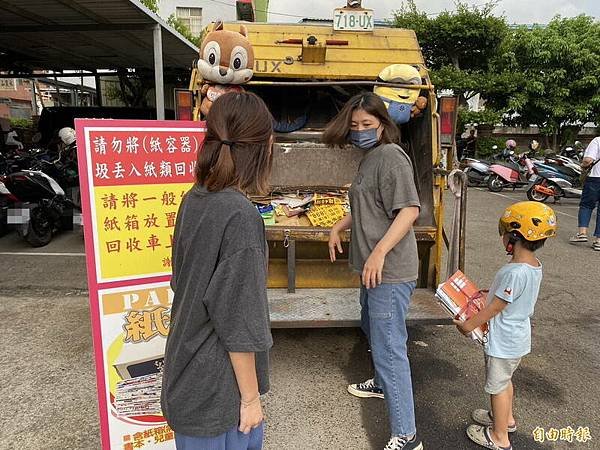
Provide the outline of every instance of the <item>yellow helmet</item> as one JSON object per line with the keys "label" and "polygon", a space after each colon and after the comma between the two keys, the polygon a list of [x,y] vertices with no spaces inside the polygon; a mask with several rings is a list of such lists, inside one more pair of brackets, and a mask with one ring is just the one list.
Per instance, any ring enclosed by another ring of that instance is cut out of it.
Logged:
{"label": "yellow helmet", "polygon": [[519,233],[523,238],[529,241],[536,241],[556,236],[557,223],[554,211],[548,206],[538,202],[530,201],[525,201],[513,204],[506,209],[499,221],[499,232],[502,237],[506,233],[515,232]]}

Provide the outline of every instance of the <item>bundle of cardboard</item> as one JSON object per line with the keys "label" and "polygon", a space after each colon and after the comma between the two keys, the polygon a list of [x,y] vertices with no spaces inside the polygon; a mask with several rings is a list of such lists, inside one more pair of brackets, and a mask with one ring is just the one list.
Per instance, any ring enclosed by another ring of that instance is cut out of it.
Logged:
{"label": "bundle of cardboard", "polygon": [[266,225],[274,225],[296,227],[331,227],[349,212],[349,203],[347,191],[327,192],[302,192],[298,191],[294,193],[274,193],[269,196],[259,197],[250,197],[261,214]]}
{"label": "bundle of cardboard", "polygon": [[[485,306],[485,292],[481,290],[459,270],[446,281],[438,286],[435,296],[442,307],[454,318],[463,322],[469,319],[481,311]],[[486,337],[488,329],[487,323],[477,328],[471,334],[472,339],[482,344],[486,343]]]}
{"label": "bundle of cardboard", "polygon": [[162,380],[162,372],[127,379],[117,383],[114,405],[118,417],[125,417],[161,414],[160,400]]}

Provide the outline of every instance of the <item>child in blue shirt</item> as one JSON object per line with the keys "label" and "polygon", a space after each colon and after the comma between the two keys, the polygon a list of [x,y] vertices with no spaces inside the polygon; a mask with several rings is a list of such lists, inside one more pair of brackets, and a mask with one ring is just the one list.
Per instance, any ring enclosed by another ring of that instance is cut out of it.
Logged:
{"label": "child in blue shirt", "polygon": [[535,202],[519,202],[508,207],[499,221],[499,231],[508,254],[512,256],[512,260],[498,271],[488,293],[486,307],[466,322],[454,321],[461,332],[466,335],[487,322],[489,326],[487,341],[484,348],[486,372],[485,390],[491,397],[491,410],[476,409],[471,416],[478,425],[470,425],[467,429],[467,434],[472,441],[486,448],[494,450],[513,450],[507,433],[516,431],[516,424],[513,413],[513,385],[511,379],[522,358],[531,351],[531,333],[530,318],[533,314],[542,278],[542,266],[534,252],[543,246],[547,238],[556,235],[556,217],[551,207]]}

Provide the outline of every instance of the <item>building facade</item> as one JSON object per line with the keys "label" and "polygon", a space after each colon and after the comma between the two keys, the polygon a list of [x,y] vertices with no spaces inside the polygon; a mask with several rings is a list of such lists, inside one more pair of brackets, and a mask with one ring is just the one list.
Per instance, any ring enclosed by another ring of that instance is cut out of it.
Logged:
{"label": "building facade", "polygon": [[185,24],[195,36],[199,35],[203,27],[219,19],[226,21],[231,21],[236,20],[236,9],[234,0],[230,0],[226,2],[219,3],[208,0],[161,0],[159,3],[159,15],[166,20],[173,14]]}

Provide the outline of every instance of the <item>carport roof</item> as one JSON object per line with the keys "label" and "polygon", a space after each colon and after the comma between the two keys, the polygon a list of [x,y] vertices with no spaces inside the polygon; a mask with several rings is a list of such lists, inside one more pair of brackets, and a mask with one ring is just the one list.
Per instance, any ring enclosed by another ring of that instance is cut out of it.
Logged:
{"label": "carport roof", "polygon": [[24,73],[36,70],[81,70],[94,71],[102,69],[154,69],[153,29],[159,24],[162,34],[164,67],[168,69],[188,69],[199,50],[165,22],[136,0],[0,0],[0,70]]}

